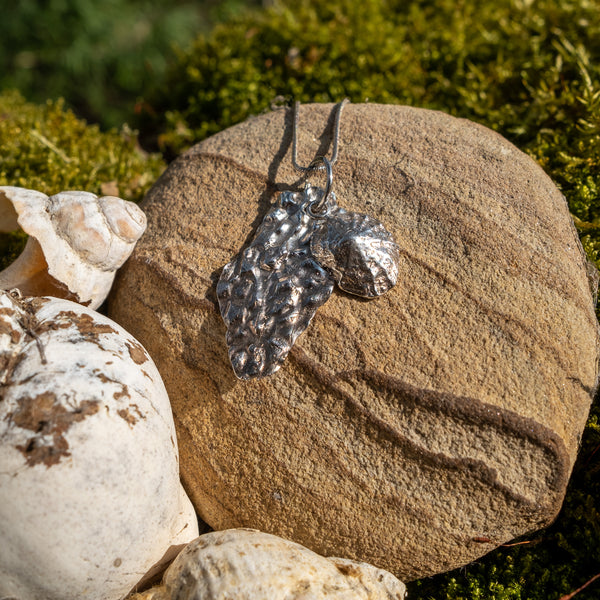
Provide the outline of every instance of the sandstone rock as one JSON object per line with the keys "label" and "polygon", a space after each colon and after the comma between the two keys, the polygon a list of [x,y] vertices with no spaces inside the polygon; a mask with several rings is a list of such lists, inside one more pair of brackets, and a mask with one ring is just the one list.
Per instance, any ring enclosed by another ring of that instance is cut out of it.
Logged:
{"label": "sandstone rock", "polygon": [[[586,261],[563,196],[537,164],[497,134],[476,124],[437,112],[399,106],[349,105],[342,118],[339,161],[334,168],[334,187],[340,206],[378,218],[394,236],[400,248],[399,284],[383,297],[366,302],[336,290],[295,344],[283,367],[272,377],[248,382],[237,381],[229,363],[214,289],[222,268],[250,239],[279,191],[303,186],[291,164],[291,115],[283,109],[251,119],[197,145],[173,163],[148,194],[144,205],[149,229],[120,275],[110,305],[110,315],[142,341],[158,365],[171,397],[179,439],[183,481],[201,517],[214,528],[253,527],[294,540],[323,555],[337,555],[372,563],[406,580],[450,569],[471,561],[504,542],[551,522],[560,508],[597,379],[599,338]],[[299,162],[305,164],[329,148],[332,105],[302,106],[299,129]]]}

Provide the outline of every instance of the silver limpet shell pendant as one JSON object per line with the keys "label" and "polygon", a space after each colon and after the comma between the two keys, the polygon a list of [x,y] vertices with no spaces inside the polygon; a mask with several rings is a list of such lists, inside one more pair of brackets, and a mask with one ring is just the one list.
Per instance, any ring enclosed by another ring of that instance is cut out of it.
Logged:
{"label": "silver limpet shell pendant", "polygon": [[[373,297],[383,294],[396,284],[398,273],[398,248],[391,235],[378,220],[338,207],[333,192],[308,185],[302,192],[283,192],[278,201],[265,217],[250,245],[224,267],[217,286],[217,293],[221,314],[227,326],[226,340],[233,369],[238,379],[265,378],[279,369],[298,336],[305,330],[316,311],[330,296],[335,283],[344,291],[364,297]],[[314,207],[322,204],[322,212],[315,212]]]}
{"label": "silver limpet shell pendant", "polygon": [[379,221],[367,215],[349,212],[337,206],[316,229],[310,241],[310,246],[313,257],[335,277],[335,281],[342,290],[355,295],[370,298],[381,295],[393,287],[397,282],[399,257],[398,248],[391,235]]}

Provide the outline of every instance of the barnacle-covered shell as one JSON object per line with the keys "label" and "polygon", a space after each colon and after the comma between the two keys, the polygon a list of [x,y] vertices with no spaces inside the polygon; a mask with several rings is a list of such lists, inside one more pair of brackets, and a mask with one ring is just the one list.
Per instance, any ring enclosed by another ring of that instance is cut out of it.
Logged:
{"label": "barnacle-covered shell", "polygon": [[367,215],[349,212],[341,208],[336,208],[323,220],[311,239],[311,251],[318,262],[333,274],[339,287],[346,292],[365,297],[373,297],[381,295],[393,287],[397,283],[399,254],[397,245],[391,235],[379,221]]}
{"label": "barnacle-covered shell", "polygon": [[405,597],[405,585],[390,573],[365,563],[337,558],[325,558],[298,544],[273,535],[249,529],[233,529],[208,533],[191,542],[179,555],[166,572],[163,585],[137,597],[136,600],[281,600],[401,600]]}
{"label": "barnacle-covered shell", "polygon": [[55,298],[22,298],[0,290],[0,512],[0,596],[28,600],[118,600],[128,593],[149,570],[199,534],[195,512],[179,481],[177,444],[169,400],[157,368],[139,343],[111,320],[77,303]]}
{"label": "barnacle-covered shell", "polygon": [[66,191],[49,197],[40,192],[17,187],[0,186],[0,209],[3,215],[0,221],[0,231],[11,231],[19,226],[30,236],[23,252],[16,261],[0,274],[0,289],[19,288],[24,295],[51,295],[75,300],[96,309],[107,296],[117,270],[129,256],[146,226],[146,218],[142,210],[133,203],[111,196],[99,197],[92,193],[77,191]]}

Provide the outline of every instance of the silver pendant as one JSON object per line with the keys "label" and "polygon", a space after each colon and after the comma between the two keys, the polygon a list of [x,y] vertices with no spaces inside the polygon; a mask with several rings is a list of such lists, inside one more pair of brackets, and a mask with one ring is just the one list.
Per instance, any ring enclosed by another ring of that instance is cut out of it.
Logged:
{"label": "silver pendant", "polygon": [[[250,245],[223,269],[216,289],[221,313],[227,327],[226,339],[233,369],[238,379],[265,378],[279,369],[298,336],[305,330],[317,310],[329,297],[336,283],[344,291],[364,297],[373,297],[383,294],[396,284],[398,273],[398,248],[391,235],[378,220],[365,215],[349,212],[337,206],[335,195],[330,190],[331,176],[326,190],[308,185],[302,192],[283,192],[276,204],[265,217]],[[322,158],[330,176],[330,163]]]}

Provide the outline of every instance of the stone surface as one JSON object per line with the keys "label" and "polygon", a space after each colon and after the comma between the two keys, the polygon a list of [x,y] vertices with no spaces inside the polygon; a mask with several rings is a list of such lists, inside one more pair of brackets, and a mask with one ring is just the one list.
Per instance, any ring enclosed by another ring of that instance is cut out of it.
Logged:
{"label": "stone surface", "polygon": [[[407,580],[464,565],[514,537],[550,523],[559,510],[596,383],[598,366],[598,333],[586,261],[562,195],[538,165],[497,134],[479,125],[436,112],[400,106],[348,105],[342,119],[339,160],[334,168],[334,187],[340,206],[380,219],[401,248],[398,286],[377,300],[361,300],[336,290],[295,344],[281,370],[269,378],[247,382],[236,380],[228,360],[224,325],[218,311],[215,289],[222,267],[249,242],[279,191],[303,186],[291,164],[291,116],[285,109],[262,115],[205,140],[175,161],[150,191],[144,203],[149,228],[118,278],[109,313],[144,343],[159,367],[171,397],[179,440],[183,482],[201,517],[215,529],[246,526],[281,535],[324,555],[336,555],[369,562]],[[300,108],[299,161],[305,165],[328,148],[333,105],[307,105]]]}

